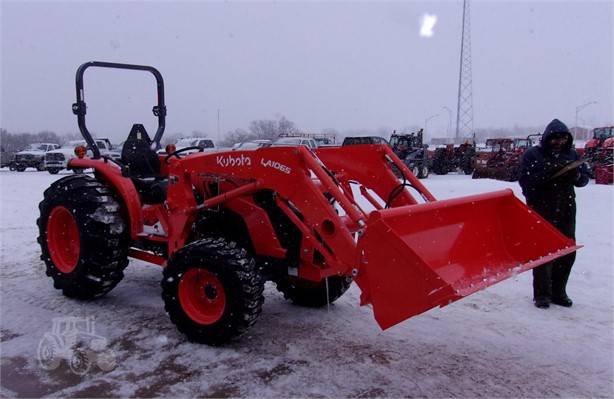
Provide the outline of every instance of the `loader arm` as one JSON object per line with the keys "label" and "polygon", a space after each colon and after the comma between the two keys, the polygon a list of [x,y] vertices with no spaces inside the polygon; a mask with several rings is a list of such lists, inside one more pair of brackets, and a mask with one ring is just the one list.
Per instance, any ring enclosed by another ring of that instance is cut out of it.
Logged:
{"label": "loader arm", "polygon": [[[303,234],[303,239],[311,244],[302,248],[301,257],[312,258],[314,249],[324,255],[325,263],[316,277],[313,271],[308,272],[310,279],[318,280],[330,275],[349,275],[356,262],[356,243],[353,233],[364,227],[368,214],[363,212],[353,198],[345,193],[307,148],[302,146],[265,148],[248,151],[237,151],[207,154],[205,153],[193,154],[181,160],[172,158],[169,161],[169,180],[177,183],[169,185],[168,194],[169,198],[183,198],[187,180],[195,183],[198,179],[193,171],[198,170],[205,171],[209,174],[236,180],[243,180],[244,184],[213,197],[207,198],[200,207],[205,209],[222,204],[227,204],[240,197],[250,195],[259,190],[273,190],[276,194],[278,205],[295,224]],[[330,202],[325,193],[333,197],[343,210],[344,215],[340,215]],[[173,213],[182,214],[186,209],[170,206],[171,219],[174,219]],[[191,207],[189,213],[197,212],[196,207]]]}

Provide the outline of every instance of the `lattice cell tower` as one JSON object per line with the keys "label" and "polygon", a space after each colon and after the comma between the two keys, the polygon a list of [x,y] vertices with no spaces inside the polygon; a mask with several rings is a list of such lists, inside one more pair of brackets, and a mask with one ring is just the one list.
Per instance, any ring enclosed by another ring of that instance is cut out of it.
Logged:
{"label": "lattice cell tower", "polygon": [[470,19],[470,0],[464,0],[463,5],[463,17],[460,64],[458,95],[457,107],[456,142],[461,138],[468,137],[473,134],[473,104],[472,91],[471,48]]}

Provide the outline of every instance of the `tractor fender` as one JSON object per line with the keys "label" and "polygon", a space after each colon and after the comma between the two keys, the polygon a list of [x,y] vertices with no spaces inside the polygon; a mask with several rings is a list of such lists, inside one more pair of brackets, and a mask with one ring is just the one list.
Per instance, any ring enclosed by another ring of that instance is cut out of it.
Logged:
{"label": "tractor fender", "polygon": [[142,209],[138,193],[131,179],[122,175],[120,167],[116,164],[105,159],[73,158],[69,163],[69,168],[93,168],[96,179],[100,181],[110,190],[115,194],[116,198],[124,204],[130,225],[131,237],[135,240],[143,227],[143,218]]}

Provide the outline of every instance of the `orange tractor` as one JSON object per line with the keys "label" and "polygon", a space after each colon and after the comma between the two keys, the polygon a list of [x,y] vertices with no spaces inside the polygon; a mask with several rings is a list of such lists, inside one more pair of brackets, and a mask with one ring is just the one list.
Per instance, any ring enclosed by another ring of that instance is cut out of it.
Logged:
{"label": "orange tractor", "polygon": [[[68,168],[91,168],[93,175],[69,175],[51,184],[40,203],[39,242],[48,275],[65,296],[91,300],[109,292],[119,283],[131,257],[163,267],[162,296],[170,320],[191,340],[217,346],[240,336],[256,322],[263,306],[265,281],[273,281],[280,292],[297,306],[322,307],[336,300],[355,282],[361,290],[361,305],[371,304],[377,321],[383,330],[436,306],[444,306],[505,279],[578,249],[574,241],[566,238],[507,190],[437,201],[387,145],[363,145],[323,148],[313,151],[303,146],[262,148],[248,151],[204,152],[167,148],[166,154],[156,154],[165,128],[166,110],[162,75],[153,67],[100,62],[82,64],[77,71],[77,100],[73,107],[81,132],[95,155],[86,159],[78,148]],[[152,73],[157,81],[158,102],[153,108],[159,128],[151,139],[141,124],[134,124],[123,147],[121,161],[101,155],[85,123],[84,72],[91,67],[128,69]],[[393,166],[401,171],[402,179],[395,177]]]}

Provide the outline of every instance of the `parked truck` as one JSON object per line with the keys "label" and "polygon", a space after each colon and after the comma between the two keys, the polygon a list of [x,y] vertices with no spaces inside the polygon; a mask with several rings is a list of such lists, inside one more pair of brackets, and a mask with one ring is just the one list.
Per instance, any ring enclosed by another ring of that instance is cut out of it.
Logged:
{"label": "parked truck", "polygon": [[16,169],[15,168],[14,161],[14,157],[15,151],[10,151],[3,146],[1,147],[0,158],[0,168],[8,167],[11,171]]}
{"label": "parked truck", "polygon": [[18,152],[14,155],[13,162],[14,169],[20,172],[24,171],[29,167],[35,168],[39,171],[44,171],[45,167],[44,162],[46,153],[59,148],[59,144],[53,143],[35,143],[30,145],[27,149]]}
{"label": "parked truck", "polygon": [[[73,107],[83,138],[93,147],[93,158],[79,157],[69,160],[70,167],[92,168],[93,175],[70,175],[55,181],[44,193],[37,222],[42,259],[55,288],[76,299],[93,299],[106,294],[120,282],[131,257],[162,267],[162,299],[171,322],[190,340],[217,346],[239,337],[255,323],[263,309],[265,281],[272,281],[284,296],[298,306],[321,307],[333,302],[343,295],[354,281],[361,290],[360,304],[372,306],[376,320],[383,330],[432,308],[447,305],[484,288],[578,249],[574,241],[564,236],[507,190],[438,201],[387,145],[327,147],[313,150],[301,145],[229,151],[215,153],[175,151],[157,155],[166,122],[166,108],[162,75],[154,67],[91,61],[80,66],[76,74],[77,99]],[[130,69],[150,73],[156,78],[158,95],[153,111],[158,120],[158,129],[151,137],[140,122],[133,124],[118,162],[102,157],[85,123],[83,72],[89,67]],[[395,177],[393,166],[400,171],[402,179]]]}
{"label": "parked truck", "polygon": [[[92,150],[87,148],[88,144],[85,140],[71,140],[63,145],[63,146],[57,149],[46,152],[44,158],[44,168],[51,174],[57,174],[62,170],[67,169],[69,162],[72,158],[76,157],[75,150],[80,147],[86,147],[86,156],[92,156],[93,154]],[[95,144],[97,147],[100,154],[106,156],[112,157],[118,159],[120,152],[114,148],[109,139],[94,139]],[[84,169],[78,168],[72,170],[75,173],[82,173]]]}

